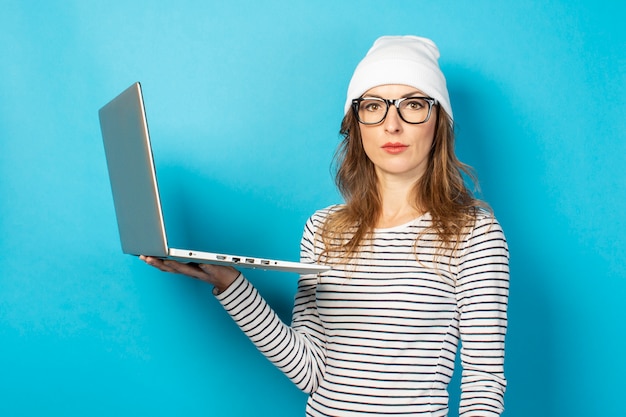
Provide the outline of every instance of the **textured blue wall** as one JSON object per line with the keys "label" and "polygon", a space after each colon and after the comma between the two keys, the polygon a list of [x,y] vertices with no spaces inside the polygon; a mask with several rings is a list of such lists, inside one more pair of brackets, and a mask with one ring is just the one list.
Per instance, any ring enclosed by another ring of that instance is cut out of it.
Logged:
{"label": "textured blue wall", "polygon": [[[431,37],[439,44],[457,121],[459,156],[477,169],[485,196],[503,225],[510,243],[512,276],[507,361],[507,417],[622,415],[623,381],[626,369],[623,340],[626,290],[626,172],[624,165],[626,150],[626,39],[619,2],[572,1],[460,2],[220,1],[1,1],[0,22],[0,416],[172,416],[302,416],[305,397],[257,353],[211,297],[209,285],[155,271],[120,251],[96,110],[133,81],[143,82],[168,227],[175,245],[243,251],[296,258],[303,223],[314,210],[338,201],[329,172],[347,85],[353,67],[378,35],[415,34]],[[297,276],[289,274],[249,272],[249,276],[285,320],[289,319]]]}

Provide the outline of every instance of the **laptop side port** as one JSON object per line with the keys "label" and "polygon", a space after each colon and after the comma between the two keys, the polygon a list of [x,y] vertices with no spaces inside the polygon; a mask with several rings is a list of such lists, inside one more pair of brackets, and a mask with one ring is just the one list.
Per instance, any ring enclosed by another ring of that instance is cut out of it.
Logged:
{"label": "laptop side port", "polygon": [[251,258],[247,258],[246,257],[245,262],[249,264],[254,264],[255,262],[255,260]]}

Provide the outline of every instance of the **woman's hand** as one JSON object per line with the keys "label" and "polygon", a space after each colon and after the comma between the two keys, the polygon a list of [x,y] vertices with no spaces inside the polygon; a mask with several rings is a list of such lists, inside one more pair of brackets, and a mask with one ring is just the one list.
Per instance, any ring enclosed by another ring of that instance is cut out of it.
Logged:
{"label": "woman's hand", "polygon": [[182,274],[214,285],[215,289],[214,293],[219,294],[228,288],[235,280],[239,275],[239,271],[232,267],[208,264],[182,263],[171,260],[164,260],[157,258],[140,255],[140,259],[152,266],[162,271],[167,272]]}

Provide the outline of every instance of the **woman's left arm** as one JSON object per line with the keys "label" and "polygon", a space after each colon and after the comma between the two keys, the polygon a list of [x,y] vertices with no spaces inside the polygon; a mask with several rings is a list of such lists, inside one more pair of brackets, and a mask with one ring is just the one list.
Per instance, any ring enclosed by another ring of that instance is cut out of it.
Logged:
{"label": "woman's left arm", "polygon": [[504,360],[505,338],[507,326],[507,311],[509,288],[509,255],[507,243],[503,231],[494,217],[486,216],[478,219],[475,227],[467,240],[461,256],[457,281],[457,301],[460,313],[461,358],[463,367],[461,386],[460,416],[475,417],[500,416],[504,408],[504,393],[506,386],[506,380],[504,374]]}

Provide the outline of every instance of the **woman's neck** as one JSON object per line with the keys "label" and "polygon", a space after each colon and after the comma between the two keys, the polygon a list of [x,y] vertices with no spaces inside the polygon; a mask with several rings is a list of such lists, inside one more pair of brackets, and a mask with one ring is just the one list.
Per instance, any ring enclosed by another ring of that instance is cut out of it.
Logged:
{"label": "woman's neck", "polygon": [[376,228],[388,228],[404,224],[418,217],[424,213],[416,206],[413,190],[416,182],[393,178],[386,177],[381,180],[379,176],[379,191],[382,204],[380,216],[376,224]]}

